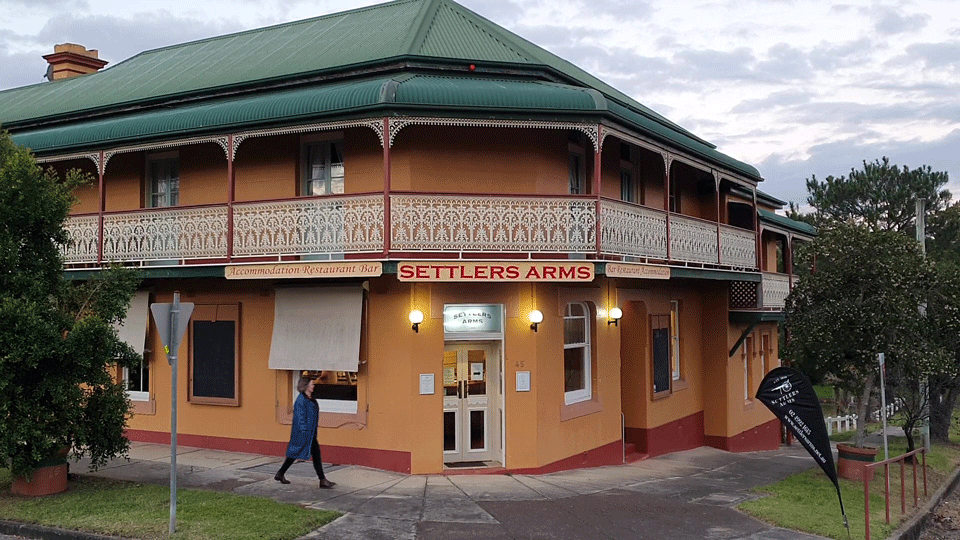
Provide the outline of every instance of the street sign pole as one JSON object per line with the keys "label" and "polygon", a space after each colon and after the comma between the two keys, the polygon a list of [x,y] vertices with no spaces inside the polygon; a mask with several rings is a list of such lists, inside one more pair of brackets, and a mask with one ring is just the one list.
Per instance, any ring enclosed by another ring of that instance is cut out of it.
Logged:
{"label": "street sign pole", "polygon": [[[170,504],[169,535],[174,534],[176,527],[177,491],[176,459],[177,455],[177,410],[178,406],[177,395],[178,363],[178,347],[173,347],[168,352],[168,361],[171,366],[171,448],[170,471]],[[180,298],[179,292],[175,292],[170,312],[170,330],[169,343],[179,342],[179,336],[174,335],[179,325]]]}
{"label": "street sign pole", "polygon": [[179,292],[175,292],[173,296],[173,304],[154,303],[150,307],[159,334],[163,342],[165,352],[171,368],[171,440],[170,479],[170,510],[169,533],[174,534],[176,527],[177,488],[176,477],[177,435],[177,409],[178,353],[179,345],[185,332],[194,308],[194,303],[181,303]]}

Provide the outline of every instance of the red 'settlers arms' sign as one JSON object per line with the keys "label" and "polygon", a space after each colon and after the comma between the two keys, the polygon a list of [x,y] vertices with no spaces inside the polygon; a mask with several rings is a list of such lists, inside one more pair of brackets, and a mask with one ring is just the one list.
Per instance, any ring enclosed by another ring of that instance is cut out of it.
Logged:
{"label": "red 'settlers arms' sign", "polygon": [[534,281],[571,282],[588,282],[594,280],[594,267],[592,263],[582,262],[492,262],[431,261],[405,261],[398,264],[397,274],[400,281],[462,281],[466,282],[479,281],[512,282]]}

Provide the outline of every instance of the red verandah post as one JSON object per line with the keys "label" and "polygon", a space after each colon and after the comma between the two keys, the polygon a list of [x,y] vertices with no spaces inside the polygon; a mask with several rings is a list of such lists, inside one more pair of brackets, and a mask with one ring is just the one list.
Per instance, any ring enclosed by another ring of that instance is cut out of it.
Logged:
{"label": "red verandah post", "polygon": [[870,540],[870,508],[869,485],[870,476],[873,471],[872,467],[869,465],[865,467],[870,471],[863,474],[864,486],[865,514],[865,539]]}

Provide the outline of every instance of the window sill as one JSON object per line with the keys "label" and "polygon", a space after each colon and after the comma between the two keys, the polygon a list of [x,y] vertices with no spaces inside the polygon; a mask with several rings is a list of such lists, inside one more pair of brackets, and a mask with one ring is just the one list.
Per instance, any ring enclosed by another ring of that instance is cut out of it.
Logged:
{"label": "window sill", "polygon": [[747,399],[744,401],[744,405],[743,409],[746,410],[744,411],[753,409],[755,407],[755,403],[753,400]]}
{"label": "window sill", "polygon": [[238,399],[209,398],[192,396],[188,398],[188,402],[194,405],[210,405],[221,406],[240,407]]}
{"label": "window sill", "polygon": [[689,388],[689,384],[686,380],[682,379],[676,379],[672,381],[672,387],[671,391],[676,392],[685,390]]}
{"label": "window sill", "polygon": [[594,398],[571,404],[561,406],[560,419],[561,422],[597,413],[603,410],[602,404],[598,398]]}
{"label": "window sill", "polygon": [[[343,413],[325,412],[321,411],[318,416],[318,427],[325,428],[342,428],[363,429],[367,423],[367,411],[363,410],[356,413]],[[279,410],[278,419],[279,423],[285,425],[291,425],[293,416],[292,407],[287,407]]]}
{"label": "window sill", "polygon": [[657,392],[653,393],[651,397],[651,401],[655,401],[668,398],[672,394],[672,390],[663,390],[665,391]]}
{"label": "window sill", "polygon": [[131,409],[134,414],[139,415],[156,415],[156,399],[149,399],[148,401],[136,400],[131,400]]}

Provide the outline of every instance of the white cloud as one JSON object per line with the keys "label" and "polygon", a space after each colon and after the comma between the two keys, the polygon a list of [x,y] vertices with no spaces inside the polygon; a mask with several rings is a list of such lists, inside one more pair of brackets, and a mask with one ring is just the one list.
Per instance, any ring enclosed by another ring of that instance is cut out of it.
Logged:
{"label": "white cloud", "polygon": [[[949,173],[955,183],[960,184],[960,78],[960,14],[951,0],[846,0],[842,3],[800,0],[460,0],[467,8],[580,66],[658,112],[719,146],[720,151],[757,166],[767,179],[760,188],[784,200],[804,200],[806,177],[844,174],[862,162],[888,155],[894,163],[917,167],[926,164]],[[173,3],[154,0],[2,0],[14,9],[0,10],[0,89],[39,83],[47,65],[39,56],[52,52],[54,44],[69,41],[100,50],[100,56],[114,64],[151,48],[370,5],[377,0],[200,0]]]}

